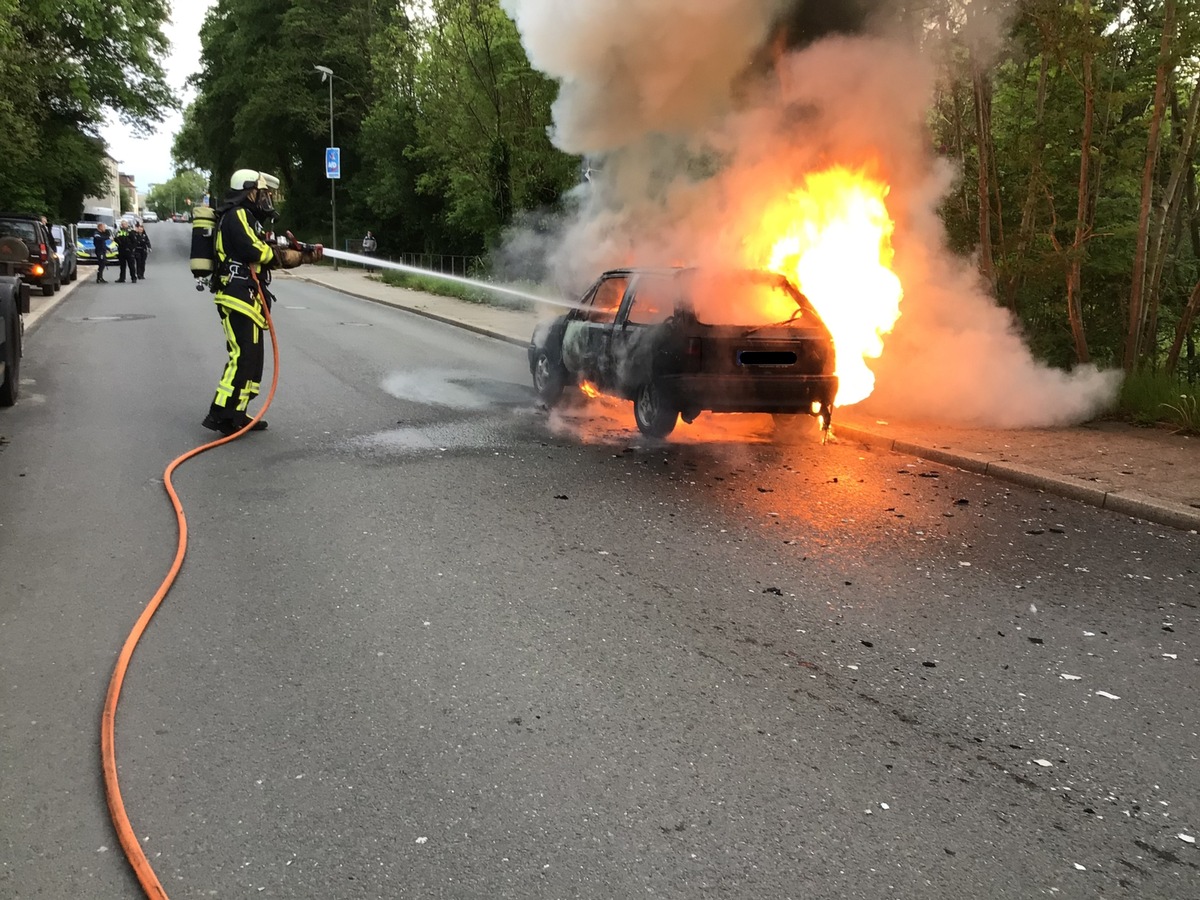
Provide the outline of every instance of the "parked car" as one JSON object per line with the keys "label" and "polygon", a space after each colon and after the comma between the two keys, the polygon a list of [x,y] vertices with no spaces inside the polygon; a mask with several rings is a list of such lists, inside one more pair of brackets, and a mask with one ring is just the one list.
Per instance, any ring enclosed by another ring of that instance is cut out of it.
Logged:
{"label": "parked car", "polygon": [[76,226],[72,225],[56,225],[50,225],[50,230],[55,242],[57,255],[59,260],[62,283],[70,283],[76,280],[78,276],[78,266]]}
{"label": "parked car", "polygon": [[28,249],[23,240],[9,237],[0,238],[0,406],[12,406],[17,401],[20,383],[19,368],[23,350],[23,315],[30,310],[30,285],[24,282],[18,274],[14,274],[18,267],[26,263]]}
{"label": "parked car", "polygon": [[[96,258],[94,250],[94,236],[97,230],[97,222],[81,222],[76,225],[76,248],[77,260],[79,264],[96,264]],[[106,259],[116,261],[118,254],[117,246],[113,238],[113,232],[110,228],[106,246]]]}
{"label": "parked car", "polygon": [[158,222],[158,216],[156,212],[152,211],[147,211],[144,215],[144,223],[154,223]]}
{"label": "parked car", "polygon": [[44,296],[51,296],[61,288],[62,281],[58,257],[51,251],[49,232],[39,216],[16,213],[0,213],[0,238],[11,237],[24,243],[28,251],[25,260],[9,259],[2,260],[13,268],[21,280],[33,286],[40,287]]}
{"label": "parked car", "polygon": [[680,417],[689,424],[703,411],[772,413],[778,416],[814,415],[827,431],[837,391],[834,348],[830,332],[806,297],[783,275],[761,271],[712,271],[692,268],[632,269],[605,271],[572,311],[536,326],[527,351],[535,390],[549,406],[557,402],[567,387],[587,381],[601,391],[633,401],[636,426],[647,436],[662,438],[671,433]]}

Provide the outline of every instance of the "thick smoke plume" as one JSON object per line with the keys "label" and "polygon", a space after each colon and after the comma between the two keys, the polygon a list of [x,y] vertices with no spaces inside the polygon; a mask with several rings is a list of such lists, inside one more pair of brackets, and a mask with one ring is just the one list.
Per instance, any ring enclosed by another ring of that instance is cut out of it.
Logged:
{"label": "thick smoke plume", "polygon": [[[620,265],[746,264],[746,237],[761,237],[761,210],[802,183],[804,175],[836,164],[862,170],[889,183],[888,207],[895,222],[893,267],[905,288],[900,318],[872,367],[878,377],[874,395],[862,405],[879,414],[1004,427],[1059,425],[1085,420],[1111,403],[1120,378],[1088,366],[1062,372],[1034,360],[1009,313],[996,305],[972,264],[950,252],[937,209],[958,175],[933,153],[925,122],[937,75],[927,51],[901,33],[878,0],[798,3],[773,0],[501,0],[519,28],[532,63],[562,84],[552,134],[558,147],[588,159],[591,177],[577,192],[575,210],[560,230],[537,241],[556,282],[576,291],[602,269]],[[524,254],[535,244],[528,233],[513,236]]]}

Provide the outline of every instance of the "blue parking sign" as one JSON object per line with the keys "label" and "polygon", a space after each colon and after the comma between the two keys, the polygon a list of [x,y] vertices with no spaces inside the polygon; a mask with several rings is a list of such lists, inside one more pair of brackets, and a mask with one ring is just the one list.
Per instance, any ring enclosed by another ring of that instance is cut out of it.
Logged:
{"label": "blue parking sign", "polygon": [[327,147],[325,153],[325,161],[326,175],[328,179],[340,179],[340,148],[336,147]]}

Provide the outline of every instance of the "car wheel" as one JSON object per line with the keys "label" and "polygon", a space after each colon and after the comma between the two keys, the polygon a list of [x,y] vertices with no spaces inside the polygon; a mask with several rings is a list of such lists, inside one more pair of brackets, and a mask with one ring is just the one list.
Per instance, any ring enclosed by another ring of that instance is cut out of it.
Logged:
{"label": "car wheel", "polygon": [[655,381],[639,387],[634,400],[634,413],[637,426],[644,435],[654,438],[665,438],[674,430],[680,411],[665,389]]}
{"label": "car wheel", "polygon": [[0,407],[11,407],[17,402],[19,391],[19,375],[21,328],[15,300],[11,295],[0,299],[0,327],[4,328],[5,339],[4,348],[5,375],[0,387]]}
{"label": "car wheel", "polygon": [[54,296],[55,288],[54,283],[48,283],[42,285],[42,295],[46,297]]}
{"label": "car wheel", "polygon": [[543,350],[538,352],[535,358],[532,375],[535,390],[541,400],[551,406],[558,402],[565,388],[567,377],[567,372],[560,362],[552,361],[547,352]]}

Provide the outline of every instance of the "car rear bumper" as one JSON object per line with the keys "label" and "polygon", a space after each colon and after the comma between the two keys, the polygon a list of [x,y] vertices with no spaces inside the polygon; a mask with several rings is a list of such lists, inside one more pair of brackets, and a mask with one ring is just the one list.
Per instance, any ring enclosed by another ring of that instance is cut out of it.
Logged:
{"label": "car rear bumper", "polygon": [[804,376],[748,377],[741,375],[690,374],[665,377],[662,384],[672,392],[680,408],[721,412],[811,413],[814,401],[826,406],[831,406],[837,393],[838,381],[837,376]]}

